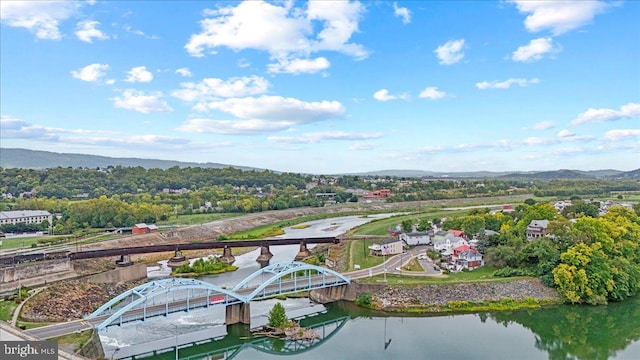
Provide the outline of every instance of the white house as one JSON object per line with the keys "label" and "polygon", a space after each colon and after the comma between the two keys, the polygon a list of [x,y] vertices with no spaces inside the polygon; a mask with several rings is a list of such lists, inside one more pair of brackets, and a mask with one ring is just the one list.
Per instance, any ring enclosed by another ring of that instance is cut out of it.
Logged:
{"label": "white house", "polygon": [[434,238],[432,242],[435,250],[437,251],[444,252],[453,248],[465,245],[470,245],[464,238],[453,236],[441,238],[436,239]]}
{"label": "white house", "polygon": [[403,252],[403,241],[394,239],[389,239],[384,241],[376,243],[370,246],[369,247],[370,251],[370,255],[377,256],[390,255],[399,254]]}
{"label": "white house", "polygon": [[408,246],[425,245],[431,243],[431,237],[429,232],[411,232],[407,233],[402,233],[399,235],[399,239],[405,242]]}

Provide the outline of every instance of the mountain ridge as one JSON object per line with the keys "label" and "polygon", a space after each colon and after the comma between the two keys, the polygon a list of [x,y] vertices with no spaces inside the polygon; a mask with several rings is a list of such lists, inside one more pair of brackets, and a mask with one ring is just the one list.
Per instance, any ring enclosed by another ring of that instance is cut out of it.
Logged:
{"label": "mountain ridge", "polygon": [[[62,153],[16,148],[0,148],[0,167],[7,168],[43,169],[61,167],[86,168],[101,168],[111,166],[136,167],[166,169],[176,166],[180,167],[223,168],[230,167],[243,170],[254,171],[262,171],[266,169],[243,166],[209,162],[204,163],[169,160],[134,158],[121,158],[84,154]],[[340,176],[348,175],[357,176],[380,176],[434,178],[435,179],[494,178],[502,180],[535,180],[621,178],[626,179],[640,179],[640,169],[628,171],[623,171],[612,169],[592,170],[586,171],[565,169],[542,171],[481,171],[459,172],[444,172],[404,169],[390,169],[366,172],[334,174]]]}

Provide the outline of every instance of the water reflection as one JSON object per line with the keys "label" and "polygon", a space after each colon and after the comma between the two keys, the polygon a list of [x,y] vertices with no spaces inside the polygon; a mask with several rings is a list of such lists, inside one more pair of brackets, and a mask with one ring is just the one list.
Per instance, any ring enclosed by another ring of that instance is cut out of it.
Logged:
{"label": "water reflection", "polygon": [[[536,334],[535,347],[548,353],[550,359],[609,359],[620,355],[623,359],[628,355],[621,350],[627,349],[629,345],[640,340],[640,296],[620,303],[613,303],[606,306],[562,306],[544,310],[532,311],[509,312],[490,314],[491,318],[506,326],[516,323],[523,326]],[[640,359],[640,350],[637,346],[635,354],[628,353],[629,358]]]}

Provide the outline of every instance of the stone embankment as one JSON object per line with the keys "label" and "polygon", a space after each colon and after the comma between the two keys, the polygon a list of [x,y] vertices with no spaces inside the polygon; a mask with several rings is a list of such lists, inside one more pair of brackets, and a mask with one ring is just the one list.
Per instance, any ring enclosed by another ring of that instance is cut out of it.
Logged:
{"label": "stone embankment", "polygon": [[28,301],[24,306],[20,317],[22,320],[32,322],[57,322],[81,319],[83,316],[92,312],[107,301],[132,287],[136,283],[108,283],[96,284],[75,280],[73,281],[65,281],[54,284],[50,286]]}
{"label": "stone embankment", "polygon": [[522,279],[504,282],[486,282],[451,284],[426,285],[414,286],[402,286],[379,284],[361,284],[354,282],[347,286],[329,288],[311,291],[310,298],[316,302],[325,303],[340,300],[354,301],[361,294],[369,294],[373,303],[378,308],[391,310],[430,306],[445,306],[452,302],[461,301],[474,302],[496,301],[505,299],[522,300],[529,298],[541,300],[560,301],[561,299],[555,289],[548,287],[541,283],[539,279]]}
{"label": "stone embankment", "polygon": [[506,299],[522,300],[528,298],[551,300],[560,300],[559,296],[555,290],[544,285],[537,279],[524,279],[506,282],[493,282],[438,285],[426,285],[415,287],[385,286],[371,293],[372,301],[384,308],[400,308],[426,304],[443,306],[452,301],[467,301],[471,302],[494,301]]}

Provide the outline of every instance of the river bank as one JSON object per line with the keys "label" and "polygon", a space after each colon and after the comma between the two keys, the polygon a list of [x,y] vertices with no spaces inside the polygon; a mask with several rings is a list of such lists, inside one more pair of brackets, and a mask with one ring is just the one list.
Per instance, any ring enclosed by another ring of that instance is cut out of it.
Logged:
{"label": "river bank", "polygon": [[538,279],[519,279],[511,281],[446,284],[409,286],[380,284],[363,284],[353,283],[346,295],[346,300],[354,301],[360,296],[367,293],[370,297],[370,308],[390,312],[423,313],[456,312],[469,312],[499,310],[510,310],[526,308],[537,308],[548,305],[559,304],[564,302],[555,289],[546,286]]}

